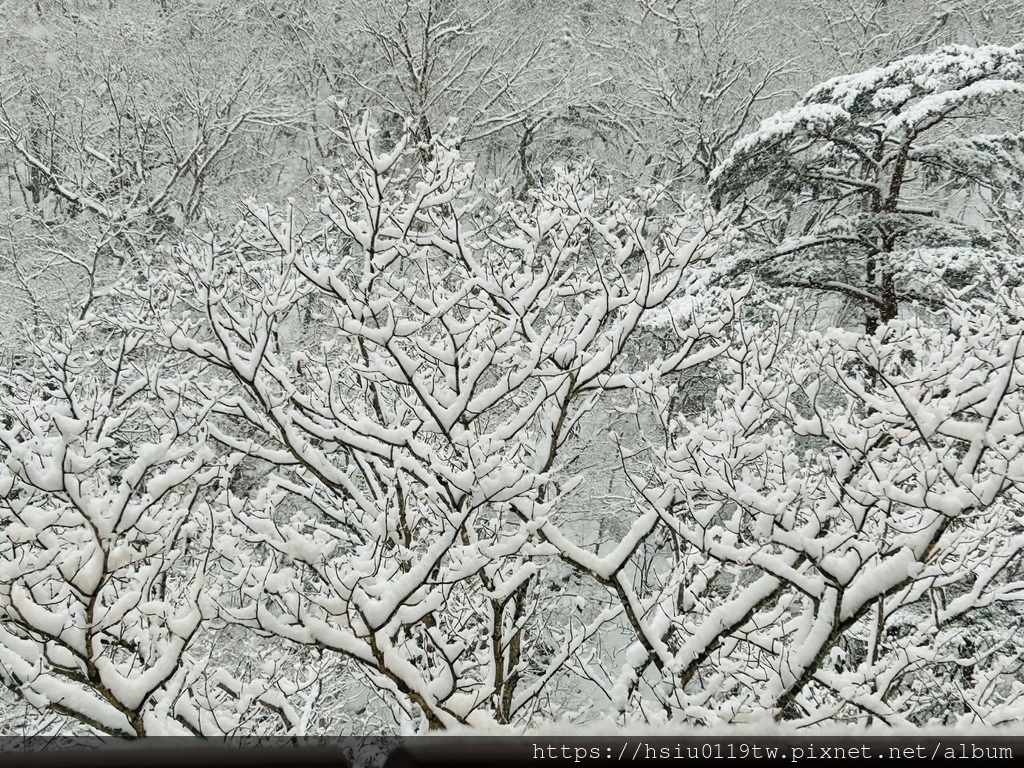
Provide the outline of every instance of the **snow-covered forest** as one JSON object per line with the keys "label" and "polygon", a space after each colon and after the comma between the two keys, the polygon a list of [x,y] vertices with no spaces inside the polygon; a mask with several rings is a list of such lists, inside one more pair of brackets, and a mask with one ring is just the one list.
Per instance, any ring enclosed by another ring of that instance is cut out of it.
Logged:
{"label": "snow-covered forest", "polygon": [[619,726],[984,727],[1024,722],[1024,90],[1024,2],[1001,0],[0,0],[0,682],[0,724],[5,734],[222,735],[402,734],[470,727],[486,733],[612,721]]}

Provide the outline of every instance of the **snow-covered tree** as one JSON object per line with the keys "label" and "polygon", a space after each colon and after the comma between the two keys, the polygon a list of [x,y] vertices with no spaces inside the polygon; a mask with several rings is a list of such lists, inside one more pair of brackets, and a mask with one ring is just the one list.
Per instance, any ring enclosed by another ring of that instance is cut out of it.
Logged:
{"label": "snow-covered tree", "polygon": [[[586,175],[566,171],[523,204],[475,183],[471,172],[445,144],[380,146],[366,121],[349,129],[351,166],[330,179],[320,218],[302,227],[292,212],[278,213],[253,205],[234,233],[182,245],[165,259],[154,257],[147,284],[124,288],[157,307],[151,323],[166,345],[207,367],[192,396],[210,412],[209,435],[234,456],[249,457],[248,489],[235,482],[214,512],[218,562],[232,574],[219,599],[223,614],[242,626],[350,658],[386,698],[403,727],[443,728],[465,723],[524,722],[550,711],[550,689],[585,645],[611,624],[640,627],[644,620],[618,580],[647,530],[630,531],[606,564],[573,540],[583,534],[562,516],[559,502],[582,481],[569,465],[593,419],[632,390],[649,388],[720,354],[736,295],[678,325],[674,350],[653,360],[642,354],[640,320],[686,286],[688,265],[711,257],[727,238],[719,219],[698,206],[687,219],[652,219],[657,191],[614,200]],[[610,589],[613,599],[592,604],[560,578],[568,570]]]}
{"label": "snow-covered tree", "polygon": [[646,604],[652,632],[648,642],[634,647],[620,682],[631,697],[620,704],[635,716],[662,706],[668,715],[712,723],[745,721],[768,714],[802,724],[842,722],[997,724],[1020,718],[1023,688],[1017,678],[1023,649],[1015,631],[1024,598],[1020,566],[1024,537],[1024,510],[1020,494],[1024,471],[1024,294],[988,274],[997,300],[965,300],[946,290],[944,309],[926,317],[891,321],[872,335],[841,329],[801,331],[796,304],[775,307],[769,323],[743,325],[735,346],[724,359],[733,376],[705,414],[672,423],[665,447],[633,455],[639,493],[677,541],[673,556],[662,560],[662,593]]}
{"label": "snow-covered tree", "polygon": [[[211,450],[201,445],[203,412],[182,401],[174,408],[163,407],[175,396],[173,380],[162,380],[140,352],[140,335],[100,340],[111,345],[102,353],[70,333],[40,340],[19,363],[0,383],[4,417],[0,438],[0,510],[0,679],[33,706],[71,716],[103,733],[124,736],[151,734],[157,710],[167,710],[194,672],[185,656],[204,618],[212,614],[204,600],[209,534],[206,491],[224,474]],[[153,388],[165,389],[166,398],[153,398]]]}
{"label": "snow-covered tree", "polygon": [[912,56],[856,74],[837,77],[814,88],[796,106],[766,119],[758,130],[739,140],[711,178],[718,202],[741,201],[748,232],[758,233],[768,246],[752,248],[733,271],[756,271],[774,285],[840,294],[862,310],[868,332],[897,316],[901,303],[917,301],[929,304],[939,298],[926,285],[932,270],[923,263],[943,262],[946,281],[967,283],[982,261],[1003,266],[1004,273],[1017,271],[1017,257],[1003,249],[1004,236],[983,221],[982,211],[1024,184],[1024,165],[1019,128],[1000,125],[1000,105],[1024,91],[1024,47],[948,46],[931,53]]}
{"label": "snow-covered tree", "polygon": [[[260,662],[251,678],[239,679],[211,658],[209,637],[202,637],[217,608],[208,593],[217,576],[211,554],[213,500],[223,493],[230,466],[206,439],[207,404],[188,401],[188,372],[164,371],[157,349],[139,332],[113,327],[92,312],[64,333],[39,338],[0,379],[0,624],[0,680],[29,707],[61,716],[92,732],[128,738],[152,735],[200,733],[215,736],[254,728],[267,732],[294,730],[302,721],[285,696],[308,695],[310,686],[292,683],[283,673],[290,664],[278,654]],[[238,669],[237,655],[226,662]]]}

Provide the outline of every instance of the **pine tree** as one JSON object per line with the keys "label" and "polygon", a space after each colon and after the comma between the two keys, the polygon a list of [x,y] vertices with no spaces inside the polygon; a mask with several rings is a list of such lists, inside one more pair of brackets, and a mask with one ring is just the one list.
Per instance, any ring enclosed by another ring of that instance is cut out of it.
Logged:
{"label": "pine tree", "polygon": [[1005,274],[1011,261],[1003,235],[981,215],[985,208],[1014,195],[1024,182],[1023,133],[999,129],[1008,98],[1024,90],[1024,45],[986,47],[947,46],[929,54],[911,56],[860,73],[834,78],[814,88],[793,107],[763,121],[759,129],[738,141],[725,161],[711,174],[712,189],[717,205],[736,203],[755,245],[731,270],[753,270],[774,285],[840,293],[862,308],[868,333],[897,316],[902,302],[917,301],[934,306],[938,298],[921,279],[938,267],[952,287],[965,288],[981,265]]}

